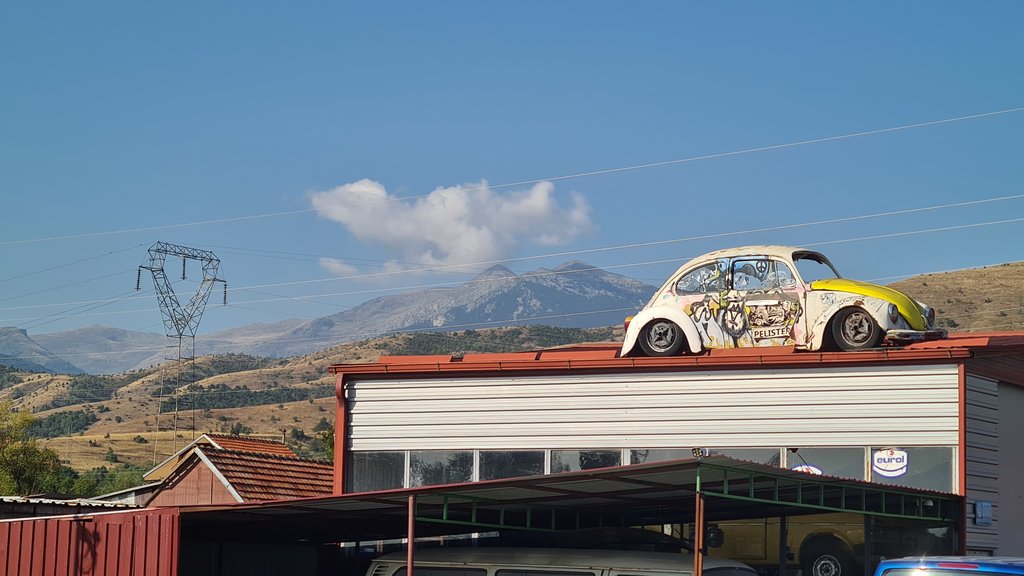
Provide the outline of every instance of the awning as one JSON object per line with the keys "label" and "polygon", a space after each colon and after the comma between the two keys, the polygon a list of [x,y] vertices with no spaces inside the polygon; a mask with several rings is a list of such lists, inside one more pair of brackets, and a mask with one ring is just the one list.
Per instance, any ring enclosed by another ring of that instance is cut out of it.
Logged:
{"label": "awning", "polygon": [[962,509],[961,496],[810,474],[718,456],[570,472],[541,476],[293,500],[181,508],[182,540],[204,539],[287,542],[351,542],[403,538],[408,535],[410,510],[414,510],[415,537],[446,535],[495,530],[562,531],[600,527],[635,526],[694,522],[699,494],[703,495],[703,517],[706,521],[841,512],[957,524]]}

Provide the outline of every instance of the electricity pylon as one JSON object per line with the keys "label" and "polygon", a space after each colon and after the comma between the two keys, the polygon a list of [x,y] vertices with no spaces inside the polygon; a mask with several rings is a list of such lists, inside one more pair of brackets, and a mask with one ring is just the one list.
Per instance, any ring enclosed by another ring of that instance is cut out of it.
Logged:
{"label": "electricity pylon", "polygon": [[[142,270],[147,270],[151,272],[161,311],[169,348],[176,348],[177,356],[164,359],[175,362],[176,376],[173,392],[174,396],[173,450],[176,451],[179,391],[183,386],[187,389],[195,380],[195,339],[198,327],[213,287],[217,283],[222,283],[224,288],[223,299],[225,306],[227,299],[227,282],[218,276],[220,260],[212,252],[157,241],[148,251],[148,261],[139,267],[137,274],[136,290],[140,290]],[[164,269],[167,256],[182,257],[181,280],[186,279],[186,265],[189,259],[202,264],[203,278],[187,305],[182,306]],[[159,389],[155,431],[160,432],[160,417],[162,410],[164,385],[162,381]],[[185,371],[186,363],[191,363],[191,370]],[[154,462],[156,457],[156,439],[154,439]],[[193,401],[193,436],[195,431]]]}

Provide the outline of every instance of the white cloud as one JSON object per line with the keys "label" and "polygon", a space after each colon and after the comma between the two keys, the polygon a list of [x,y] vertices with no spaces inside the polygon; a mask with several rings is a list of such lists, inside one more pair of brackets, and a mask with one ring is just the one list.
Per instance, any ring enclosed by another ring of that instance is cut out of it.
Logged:
{"label": "white cloud", "polygon": [[[582,195],[571,193],[567,207],[560,205],[554,195],[554,184],[543,181],[524,191],[500,192],[489,189],[486,183],[439,188],[426,196],[409,200],[400,200],[390,195],[381,183],[365,179],[313,194],[310,200],[320,216],[342,224],[360,241],[385,247],[396,261],[424,266],[454,266],[501,259],[507,257],[524,244],[557,245],[572,240],[592,227],[589,207]],[[327,269],[338,274],[350,266],[334,260],[320,262]]]}
{"label": "white cloud", "polygon": [[322,257],[319,260],[320,266],[335,275],[340,276],[355,275],[359,273],[359,269],[356,267],[334,258]]}

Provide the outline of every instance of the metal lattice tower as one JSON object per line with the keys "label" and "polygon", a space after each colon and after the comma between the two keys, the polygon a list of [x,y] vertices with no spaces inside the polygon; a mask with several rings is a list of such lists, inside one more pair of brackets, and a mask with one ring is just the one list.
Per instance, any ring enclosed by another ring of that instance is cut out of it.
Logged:
{"label": "metal lattice tower", "polygon": [[[176,450],[179,392],[195,382],[195,339],[197,330],[213,287],[217,283],[223,284],[225,305],[227,298],[227,282],[218,276],[220,261],[212,252],[157,241],[148,251],[148,261],[139,267],[137,274],[136,290],[140,290],[142,270],[147,270],[151,272],[161,311],[169,348],[176,349],[176,356],[164,358],[175,363],[173,435]],[[202,264],[203,278],[196,291],[191,297],[187,305],[182,306],[165,271],[165,263],[168,256],[180,257],[182,261],[181,280],[186,279],[186,264],[190,259]],[[160,416],[162,411],[164,384],[162,382],[159,389],[156,418],[156,432],[160,432]],[[154,460],[156,456],[156,439],[154,439]],[[193,401],[193,436],[195,431]]]}

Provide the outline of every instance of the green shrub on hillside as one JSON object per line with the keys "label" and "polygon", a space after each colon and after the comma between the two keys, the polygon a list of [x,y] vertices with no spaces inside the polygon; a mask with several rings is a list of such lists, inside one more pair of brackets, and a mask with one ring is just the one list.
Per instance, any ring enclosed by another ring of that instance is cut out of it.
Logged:
{"label": "green shrub on hillside", "polygon": [[33,438],[51,438],[70,435],[86,430],[90,425],[99,419],[91,411],[81,410],[75,411],[63,411],[48,415],[42,418],[37,418],[28,428],[28,435]]}
{"label": "green shrub on hillside", "polygon": [[334,393],[334,386],[324,385],[311,388],[272,388],[260,390],[251,390],[245,385],[233,387],[225,384],[215,384],[205,388],[193,385],[189,387],[188,391],[177,399],[164,400],[161,405],[161,411],[168,412],[187,410],[193,408],[204,410],[222,408],[233,408],[277,404],[328,397]]}

